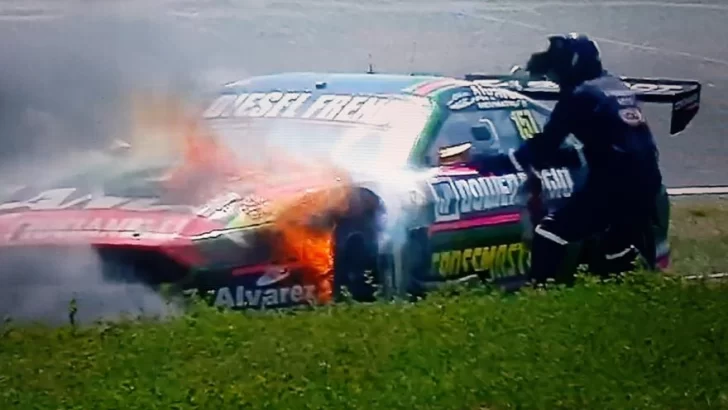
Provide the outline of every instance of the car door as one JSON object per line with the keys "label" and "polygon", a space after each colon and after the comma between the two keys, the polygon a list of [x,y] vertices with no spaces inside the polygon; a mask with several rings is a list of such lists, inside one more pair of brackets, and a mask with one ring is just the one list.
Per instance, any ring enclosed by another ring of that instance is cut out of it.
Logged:
{"label": "car door", "polygon": [[[523,188],[527,175],[518,172],[508,161],[495,161],[482,174],[461,162],[446,164],[438,162],[438,150],[447,147],[456,147],[470,144],[470,151],[486,157],[503,158],[510,149],[516,149],[526,140],[541,130],[548,115],[548,108],[530,105],[523,108],[510,108],[480,109],[474,105],[467,109],[446,111],[427,152],[434,175],[427,181],[433,197],[433,217],[428,240],[430,263],[427,279],[431,281],[461,280],[473,277],[501,282],[522,281],[530,263],[530,254],[522,239],[526,195]],[[578,146],[571,141],[563,145],[564,159],[557,159],[540,171],[548,204],[555,207],[574,190],[574,173],[563,165],[568,161],[578,161]]]}

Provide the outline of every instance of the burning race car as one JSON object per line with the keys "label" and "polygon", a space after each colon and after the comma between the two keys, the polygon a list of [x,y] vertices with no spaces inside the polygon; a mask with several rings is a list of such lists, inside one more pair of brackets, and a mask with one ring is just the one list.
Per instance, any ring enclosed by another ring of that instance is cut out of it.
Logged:
{"label": "burning race car", "polygon": [[[522,285],[529,265],[528,240],[533,217],[526,175],[504,167],[481,175],[468,165],[468,153],[501,155],[541,130],[550,109],[537,100],[554,100],[559,89],[552,83],[532,81],[524,84],[515,77],[471,74],[462,79],[431,75],[286,73],[246,79],[225,85],[192,119],[145,109],[146,127],[142,136],[92,160],[79,161],[67,172],[31,186],[18,186],[0,202],[0,266],[6,269],[28,268],[53,270],[90,250],[101,275],[108,280],[139,281],[153,287],[172,282],[191,294],[206,296],[211,304],[233,308],[275,308],[332,301],[346,288],[357,300],[372,300],[377,284],[387,296],[421,294],[444,283],[474,279],[510,286]],[[672,104],[672,134],[682,131],[698,112],[701,86],[698,82],[625,78],[643,101]],[[577,140],[571,138],[561,148],[564,157],[539,169],[542,196],[538,202],[547,208],[559,206],[582,182],[588,170]],[[652,225],[658,257],[664,266],[669,258],[667,193],[654,199],[661,218]],[[578,247],[574,264],[598,265],[600,253],[597,238]],[[75,264],[73,269],[92,268],[90,264]]]}

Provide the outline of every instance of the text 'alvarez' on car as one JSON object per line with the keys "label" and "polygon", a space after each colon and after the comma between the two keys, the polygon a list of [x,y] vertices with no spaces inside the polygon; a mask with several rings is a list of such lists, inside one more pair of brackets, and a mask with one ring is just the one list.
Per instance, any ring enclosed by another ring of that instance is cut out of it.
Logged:
{"label": "text 'alvarez' on car", "polygon": [[[551,111],[535,99],[553,99],[558,90],[544,82],[520,83],[507,76],[471,75],[463,79],[432,75],[357,73],[285,73],[252,77],[224,85],[192,119],[162,110],[142,109],[146,129],[126,145],[115,147],[123,153],[101,153],[36,184],[15,187],[0,204],[0,268],[29,267],[55,272],[73,259],[73,269],[96,268],[108,280],[141,281],[153,287],[174,282],[190,293],[206,296],[211,304],[233,308],[274,308],[334,300],[344,286],[358,300],[372,300],[375,283],[388,295],[420,294],[440,284],[471,279],[490,280],[506,285],[521,285],[529,265],[526,175],[504,165],[481,174],[468,165],[468,152],[503,155],[540,131]],[[561,148],[563,156],[538,170],[547,207],[557,207],[579,187],[588,171],[577,140],[569,139]],[[680,132],[698,112],[700,85],[696,83],[641,79],[632,81],[642,100],[672,103]],[[664,263],[670,254],[667,238],[669,204],[665,193],[655,201],[662,211],[654,226],[658,254]],[[73,255],[86,254],[93,249],[94,259],[82,264]],[[582,263],[599,251],[580,252]]]}

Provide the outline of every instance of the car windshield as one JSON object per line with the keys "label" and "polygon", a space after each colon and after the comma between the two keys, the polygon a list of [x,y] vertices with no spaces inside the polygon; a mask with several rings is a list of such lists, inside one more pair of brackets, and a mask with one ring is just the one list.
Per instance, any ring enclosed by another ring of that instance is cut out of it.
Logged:
{"label": "car windshield", "polygon": [[[270,154],[291,155],[300,157],[325,159],[348,168],[358,168],[367,169],[373,166],[404,165],[415,142],[424,128],[431,110],[418,105],[418,109],[406,115],[386,115],[393,120],[380,124],[373,124],[313,119],[271,117],[235,117],[206,119],[209,125],[217,137],[221,139],[242,161],[267,161],[272,158]],[[395,114],[400,111],[391,111]]]}

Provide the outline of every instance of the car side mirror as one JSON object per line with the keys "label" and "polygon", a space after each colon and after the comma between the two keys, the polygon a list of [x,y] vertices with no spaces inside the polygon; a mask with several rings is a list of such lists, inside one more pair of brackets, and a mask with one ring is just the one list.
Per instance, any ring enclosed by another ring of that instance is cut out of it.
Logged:
{"label": "car side mirror", "polygon": [[438,165],[449,165],[459,163],[467,163],[470,158],[470,154],[472,147],[471,142],[465,143],[447,147],[440,148],[438,152]]}

